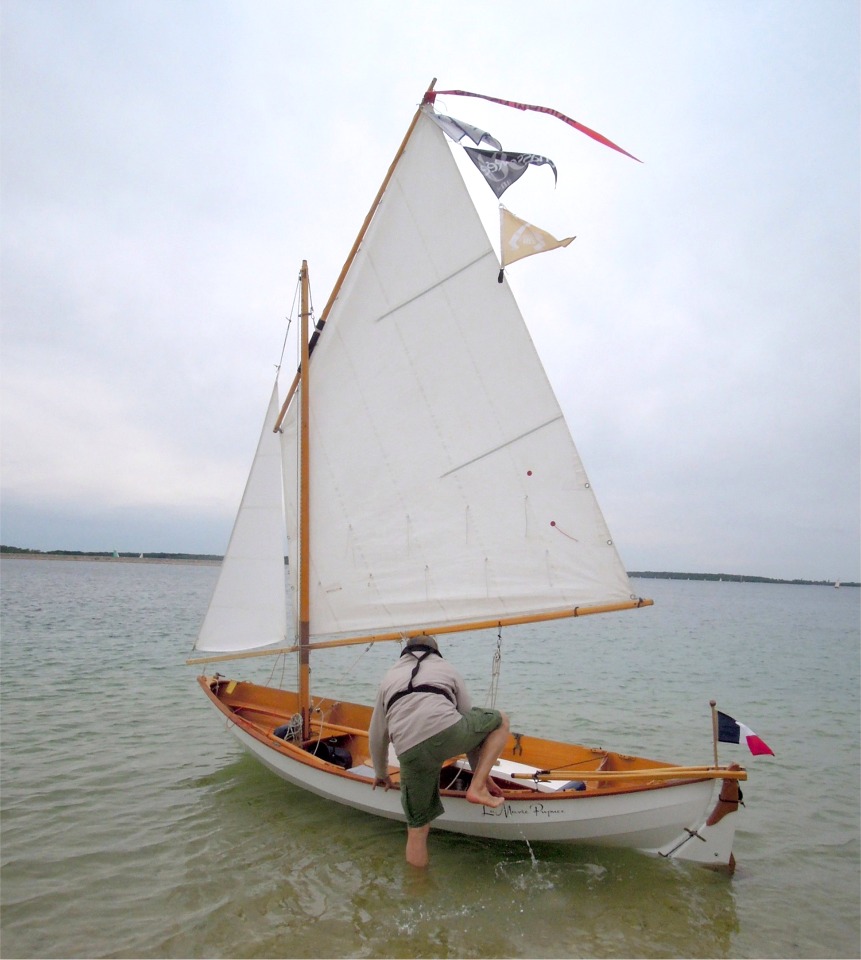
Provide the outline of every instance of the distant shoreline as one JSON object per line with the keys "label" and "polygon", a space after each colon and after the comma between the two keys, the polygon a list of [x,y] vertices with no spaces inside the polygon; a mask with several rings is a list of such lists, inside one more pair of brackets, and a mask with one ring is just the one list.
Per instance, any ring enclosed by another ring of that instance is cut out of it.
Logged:
{"label": "distant shoreline", "polygon": [[861,583],[857,582],[849,582],[826,580],[784,579],[745,575],[668,572],[637,571],[628,573],[629,578],[642,579],[689,580],[723,582],[798,585],[807,585],[831,587],[860,587]]}
{"label": "distant shoreline", "polygon": [[[48,560],[170,564],[217,566],[221,564],[223,557],[216,555],[174,554],[159,553],[136,555],[125,553],[114,555],[103,552],[92,553],[73,551],[43,552],[2,545],[0,549],[0,559],[44,559]],[[777,584],[825,586],[834,588],[834,581],[826,580],[782,579],[732,574],[715,574],[675,572],[629,571],[628,576],[635,579],[658,579]],[[861,587],[860,582],[841,582],[840,587]]]}
{"label": "distant shoreline", "polygon": [[222,561],[222,557],[166,556],[143,556],[71,553],[44,553],[29,551],[12,551],[2,550],[0,554],[0,559],[14,559],[37,560],[101,562],[151,564],[194,565],[219,566]]}

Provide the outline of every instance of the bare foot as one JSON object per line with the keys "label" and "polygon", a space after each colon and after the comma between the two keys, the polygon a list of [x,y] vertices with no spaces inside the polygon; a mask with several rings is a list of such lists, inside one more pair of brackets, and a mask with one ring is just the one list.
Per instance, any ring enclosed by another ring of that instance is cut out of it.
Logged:
{"label": "bare foot", "polygon": [[503,804],[504,800],[502,796],[493,796],[486,787],[481,789],[470,786],[466,793],[466,799],[470,802],[476,804],[484,805],[492,808],[496,808]]}
{"label": "bare foot", "polygon": [[487,783],[487,787],[488,791],[492,796],[497,797],[503,797],[503,792],[492,779],[488,779]]}

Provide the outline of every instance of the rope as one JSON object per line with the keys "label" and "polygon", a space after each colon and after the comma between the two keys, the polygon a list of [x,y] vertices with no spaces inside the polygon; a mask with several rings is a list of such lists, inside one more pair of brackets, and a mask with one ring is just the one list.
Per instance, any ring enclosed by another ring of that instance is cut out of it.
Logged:
{"label": "rope", "polygon": [[355,672],[356,667],[361,659],[368,654],[374,645],[373,643],[369,643],[365,648],[361,650],[353,662],[353,663],[348,666],[344,672],[350,675]]}
{"label": "rope", "polygon": [[286,668],[286,654],[281,654],[275,658],[266,686],[272,686],[272,679],[280,661],[281,664],[281,677],[278,686],[283,690],[284,682],[284,675]]}
{"label": "rope", "polygon": [[297,279],[293,302],[287,320],[287,326],[280,356],[276,369],[280,370],[283,362],[285,351],[295,309],[301,286],[301,277]]}
{"label": "rope", "polygon": [[[362,649],[350,665],[344,668],[342,672],[342,676],[352,676],[355,672],[356,667],[361,659],[368,654],[375,645],[370,642],[366,647]],[[327,717],[320,706],[323,698],[318,698],[315,703],[312,700],[311,708],[312,712],[319,712],[325,721]],[[299,671],[298,664],[298,655],[296,659],[297,669],[297,690],[298,688],[298,675]]]}
{"label": "rope", "polygon": [[488,696],[489,700],[489,707],[495,710],[498,693],[499,683],[501,674],[502,654],[502,641],[501,624],[499,624],[496,648],[493,658],[491,673],[491,682]]}

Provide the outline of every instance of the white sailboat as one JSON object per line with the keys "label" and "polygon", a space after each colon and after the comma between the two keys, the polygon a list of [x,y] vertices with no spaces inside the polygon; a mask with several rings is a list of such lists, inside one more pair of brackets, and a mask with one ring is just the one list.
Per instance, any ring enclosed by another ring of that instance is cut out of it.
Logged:
{"label": "white sailboat", "polygon": [[[497,283],[498,261],[426,94],[375,199],[317,327],[309,338],[308,266],[303,262],[299,371],[281,403],[276,381],[246,488],[208,612],[190,663],[209,663],[260,655],[298,655],[298,690],[289,691],[213,674],[198,677],[203,691],[244,747],[279,777],[332,801],[387,818],[404,820],[397,791],[373,790],[367,733],[372,708],[320,695],[309,688],[309,661],[330,647],[547,621],[649,605],[632,589],[509,284]],[[742,768],[713,765],[688,767],[524,735],[513,735],[492,775],[506,799],[497,810],[466,802],[469,763],[454,756],[441,773],[445,813],[433,827],[474,836],[623,846],[718,866],[731,866]],[[285,576],[285,535],[290,559]]]}

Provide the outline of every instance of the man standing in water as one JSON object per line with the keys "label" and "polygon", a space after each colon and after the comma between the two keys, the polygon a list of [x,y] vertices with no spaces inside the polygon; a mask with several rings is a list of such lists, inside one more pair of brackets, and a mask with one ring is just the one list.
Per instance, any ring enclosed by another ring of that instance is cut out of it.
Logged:
{"label": "man standing in water", "polygon": [[439,775],[444,762],[463,753],[467,753],[473,776],[465,797],[470,802],[496,808],[503,803],[502,793],[488,776],[508,740],[509,726],[507,717],[499,711],[473,707],[462,676],[441,657],[435,637],[424,635],[409,639],[397,663],[387,672],[380,685],[369,730],[370,749],[376,777],[375,785],[388,789],[393,785],[388,773],[388,744],[390,739],[399,759],[401,802],[407,818],[406,860],[415,867],[425,867],[428,862],[427,839],[432,821],[444,812],[439,792]]}

